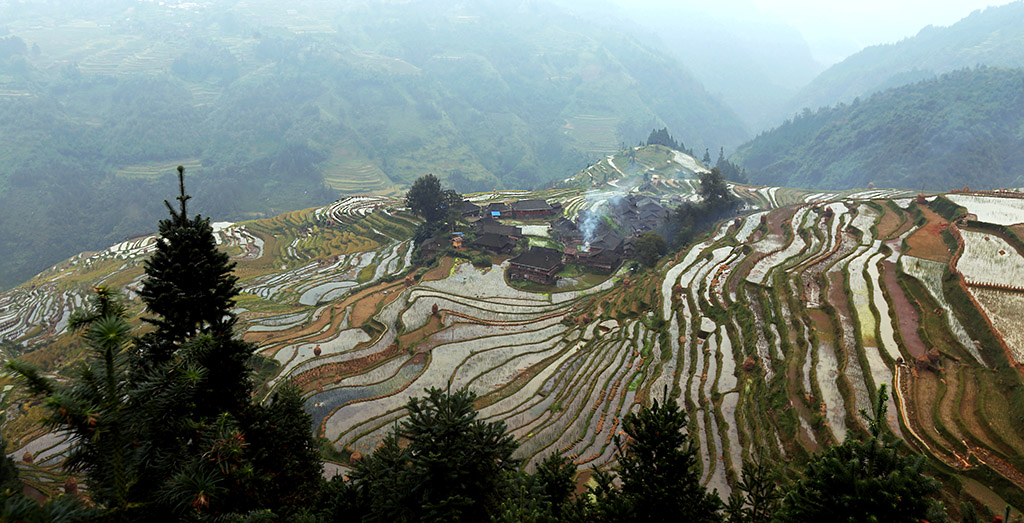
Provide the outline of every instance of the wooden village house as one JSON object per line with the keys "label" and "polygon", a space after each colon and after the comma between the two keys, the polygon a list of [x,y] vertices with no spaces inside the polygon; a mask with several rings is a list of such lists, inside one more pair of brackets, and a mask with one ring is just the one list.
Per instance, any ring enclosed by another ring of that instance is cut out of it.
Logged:
{"label": "wooden village house", "polygon": [[557,279],[556,275],[564,266],[562,260],[562,253],[555,249],[540,247],[532,247],[528,250],[511,259],[507,274],[511,281],[530,281],[545,284],[553,284]]}

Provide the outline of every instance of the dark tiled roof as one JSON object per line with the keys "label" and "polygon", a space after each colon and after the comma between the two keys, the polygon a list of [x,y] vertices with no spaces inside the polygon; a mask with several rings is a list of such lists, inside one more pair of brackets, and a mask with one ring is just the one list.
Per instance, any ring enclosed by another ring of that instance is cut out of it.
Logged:
{"label": "dark tiled roof", "polygon": [[562,254],[559,250],[541,247],[531,247],[529,250],[510,260],[510,264],[539,269],[543,271],[550,271],[562,263]]}
{"label": "dark tiled roof", "polygon": [[501,212],[508,211],[509,209],[508,205],[502,202],[494,202],[487,205],[486,208],[487,211],[497,211]]}
{"label": "dark tiled roof", "polygon": [[653,206],[661,207],[660,203],[656,200],[652,198],[646,196],[637,199],[634,204],[638,208],[642,208],[646,207]]}
{"label": "dark tiled roof", "polygon": [[599,236],[590,243],[590,247],[605,250],[616,250],[622,243],[622,239],[613,233],[609,232]]}
{"label": "dark tiled roof", "polygon": [[467,200],[463,200],[463,205],[462,212],[478,212],[481,208],[481,207]]}
{"label": "dark tiled roof", "polygon": [[561,232],[573,232],[577,230],[576,224],[570,220],[564,217],[560,217],[557,219],[552,221],[550,224],[551,227]]}
{"label": "dark tiled roof", "polygon": [[521,212],[541,211],[550,212],[552,208],[544,199],[526,199],[513,202],[511,206],[514,211]]}
{"label": "dark tiled roof", "polygon": [[474,245],[487,248],[496,249],[502,249],[512,247],[515,245],[515,241],[507,236],[490,233],[480,235],[474,242]]}
{"label": "dark tiled roof", "polygon": [[612,265],[618,264],[622,257],[612,251],[603,250],[589,258],[591,262]]}
{"label": "dark tiled roof", "polygon": [[519,227],[505,225],[498,223],[486,223],[477,227],[477,232],[482,235],[489,234],[493,234],[505,236],[513,236],[518,237],[522,236],[522,229]]}
{"label": "dark tiled roof", "polygon": [[666,217],[668,215],[668,211],[664,209],[659,207],[660,208],[644,208],[639,214],[639,218],[644,220],[652,218],[656,218],[657,219]]}

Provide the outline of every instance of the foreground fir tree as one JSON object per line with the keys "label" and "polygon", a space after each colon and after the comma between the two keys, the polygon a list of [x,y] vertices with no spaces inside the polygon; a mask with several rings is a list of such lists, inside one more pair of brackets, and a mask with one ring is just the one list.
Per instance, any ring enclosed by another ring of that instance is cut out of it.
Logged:
{"label": "foreground fir tree", "polygon": [[231,310],[238,294],[237,278],[231,272],[235,265],[224,252],[218,250],[209,218],[188,215],[187,203],[191,198],[185,191],[184,168],[178,166],[179,191],[177,210],[165,199],[170,217],[160,221],[156,252],[145,262],[146,276],[139,294],[150,312],[157,316],[144,319],[158,328],[155,332],[145,335],[137,341],[135,366],[143,370],[172,361],[181,348],[187,346],[191,349],[188,359],[177,355],[179,365],[183,360],[204,370],[203,379],[195,385],[206,398],[195,406],[202,415],[214,415],[222,411],[239,412],[248,405],[252,387],[250,361],[256,347],[233,337],[234,315]]}
{"label": "foreground fir tree", "polygon": [[158,317],[148,319],[158,329],[131,344],[123,307],[106,290],[98,290],[92,310],[76,317],[93,352],[87,364],[64,385],[56,384],[20,362],[8,364],[26,380],[30,390],[44,397],[52,428],[70,432],[73,439],[68,465],[86,475],[88,492],[102,520],[194,520],[238,517],[291,520],[312,509],[322,489],[322,464],[310,431],[311,421],[296,390],[282,386],[266,405],[253,402],[250,360],[256,347],[232,336],[230,307],[238,291],[226,256],[217,251],[208,219],[188,218],[182,171],[179,167],[180,210],[171,209],[171,219],[162,221],[159,250],[147,267],[145,302]]}
{"label": "foreground fir tree", "polygon": [[18,360],[8,361],[7,367],[23,378],[30,392],[45,397],[44,405],[48,414],[44,421],[49,429],[69,432],[72,440],[65,466],[68,470],[84,474],[88,482],[91,500],[99,507],[98,516],[111,521],[126,521],[138,514],[129,494],[139,477],[139,455],[134,447],[133,432],[137,426],[131,399],[126,349],[130,340],[130,328],[125,319],[125,309],[114,292],[104,288],[97,288],[91,299],[91,310],[73,316],[69,327],[82,332],[89,348],[86,361],[76,372],[68,384],[61,384],[43,377],[38,370]]}
{"label": "foreground fir tree", "polygon": [[358,506],[354,508],[368,521],[485,521],[498,511],[509,473],[516,471],[518,462],[511,457],[517,446],[502,422],[488,422],[478,419],[473,407],[475,395],[464,390],[449,394],[432,387],[423,399],[412,398],[407,405],[409,416],[396,431],[386,437],[383,445],[370,456],[359,461],[352,477]]}
{"label": "foreground fir tree", "polygon": [[627,438],[615,437],[618,465],[616,469],[623,486],[618,490],[613,487],[611,475],[597,473],[598,485],[594,492],[595,501],[589,509],[593,520],[603,521],[672,522],[678,521],[697,522],[713,522],[722,520],[719,513],[722,503],[716,492],[709,493],[700,483],[696,449],[686,432],[686,413],[666,397],[662,402],[654,401],[651,407],[627,414],[623,419],[622,426]]}
{"label": "foreground fir tree", "polygon": [[282,516],[307,508],[320,491],[322,465],[310,431],[311,419],[303,410],[297,391],[284,387],[265,406],[251,401],[253,389],[251,361],[256,346],[233,337],[234,317],[230,310],[238,293],[237,278],[229,272],[235,265],[218,249],[207,217],[188,217],[183,168],[179,168],[178,211],[165,201],[172,217],[161,222],[158,250],[148,263],[143,297],[149,310],[159,316],[147,320],[158,327],[156,332],[141,339],[140,362],[141,373],[136,388],[144,418],[142,445],[147,467],[140,486],[144,498],[169,512],[192,517],[267,512]]}
{"label": "foreground fir tree", "polygon": [[925,463],[925,456],[905,456],[900,453],[897,440],[884,432],[887,395],[884,384],[879,390],[875,403],[873,416],[861,411],[869,423],[870,434],[867,439],[848,438],[843,444],[831,447],[810,462],[800,478],[795,482],[784,499],[777,516],[777,521],[790,522],[823,521],[864,521],[917,523],[922,520],[939,521],[944,519],[942,507],[931,497],[939,491],[939,482],[921,473]]}
{"label": "foreground fir tree", "polygon": [[760,458],[743,463],[741,476],[729,498],[725,511],[727,523],[769,523],[777,512],[780,505],[783,493],[779,486],[781,479],[777,469]]}
{"label": "foreground fir tree", "polygon": [[[164,200],[171,216],[159,222],[159,238],[156,245],[156,252],[145,262],[146,276],[139,294],[149,310],[158,316],[145,320],[157,326],[158,339],[165,342],[180,342],[199,333],[221,333],[229,331],[235,320],[231,312],[237,292],[237,278],[231,274],[234,265],[226,254],[218,250],[209,219],[201,216],[189,217],[187,213],[187,201],[192,198],[184,192],[184,167],[178,166],[179,185],[178,210]],[[166,359],[169,345],[165,344],[154,347],[151,357]]]}

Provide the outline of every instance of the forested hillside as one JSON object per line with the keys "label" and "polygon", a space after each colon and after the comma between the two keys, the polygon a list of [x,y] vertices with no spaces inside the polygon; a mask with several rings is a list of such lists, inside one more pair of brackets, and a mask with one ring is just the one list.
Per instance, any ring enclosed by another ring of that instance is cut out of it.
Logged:
{"label": "forested hillside", "polygon": [[340,193],[398,194],[410,180],[431,171],[461,190],[534,187],[568,175],[625,143],[637,143],[654,127],[666,126],[693,148],[741,142],[745,137],[741,123],[675,60],[616,31],[590,26],[551,7],[525,2],[474,2],[456,6],[440,1],[346,5],[315,1],[304,13],[273,2],[177,5],[120,0],[113,2],[78,2],[56,16],[35,5],[3,4],[0,13],[0,185],[0,288],[9,287],[64,257],[149,231],[162,210],[157,196],[173,188],[173,167],[184,164],[197,178],[197,210],[221,220],[266,216],[330,201]]}
{"label": "forested hillside", "polygon": [[979,10],[950,27],[925,27],[915,36],[896,43],[869,47],[824,71],[796,95],[780,115],[780,120],[805,108],[815,109],[841,102],[850,103],[857,97],[868,95],[887,88],[896,87],[962,68],[981,65],[1017,67],[1024,67],[1024,3],[1018,1],[1007,5]]}
{"label": "forested hillside", "polygon": [[800,187],[839,189],[874,185],[915,189],[948,190],[968,185],[976,189],[1024,186],[1024,70],[986,67],[947,73],[938,78],[882,92],[865,99],[812,112],[808,110],[739,148],[732,160],[748,170],[752,182]]}

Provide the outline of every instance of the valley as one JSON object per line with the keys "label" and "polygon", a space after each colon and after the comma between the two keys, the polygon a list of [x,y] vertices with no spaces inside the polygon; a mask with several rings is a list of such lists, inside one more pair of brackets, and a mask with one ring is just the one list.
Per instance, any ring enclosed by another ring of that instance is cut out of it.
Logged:
{"label": "valley", "polygon": [[[410,237],[418,221],[397,197],[359,196],[273,218],[216,226],[218,244],[236,260],[242,293],[237,305],[240,335],[258,345],[261,398],[287,380],[300,386],[331,473],[346,473],[351,462],[373,452],[405,411],[406,402],[430,387],[471,390],[482,419],[503,421],[519,445],[516,455],[529,471],[553,451],[571,458],[580,469],[611,466],[623,415],[667,394],[689,414],[689,433],[699,445],[701,482],[726,497],[739,481],[742,463],[756,457],[796,467],[824,448],[868,429],[860,414],[882,384],[891,390],[886,426],[912,451],[929,457],[929,472],[943,482],[945,502],[973,499],[1000,512],[1002,503],[1024,508],[1024,436],[1020,429],[1022,347],[1015,316],[1021,306],[1018,267],[1024,266],[1024,246],[1014,229],[1024,221],[1018,194],[968,193],[920,195],[912,191],[883,189],[824,191],[729,184],[745,209],[653,267],[633,273],[627,263],[583,287],[523,287],[506,278],[509,255],[491,255],[487,267],[471,263],[456,248],[429,266],[416,267]],[[129,299],[133,318],[143,313],[135,292],[153,236],[75,256],[0,296],[0,336],[23,346],[6,352],[59,373],[81,355],[80,345],[66,330],[67,315],[83,303],[93,285],[118,287]],[[691,172],[701,164],[686,155],[654,146],[616,153],[550,191],[493,191],[469,196],[477,206],[537,197],[561,206],[564,218],[600,207],[603,191],[638,193],[667,203],[693,199],[698,186]],[[58,475],[61,443],[37,429],[38,408],[5,386],[12,457],[33,457],[22,465],[39,489],[47,492]],[[547,237],[544,220],[509,220],[529,237]]]}

